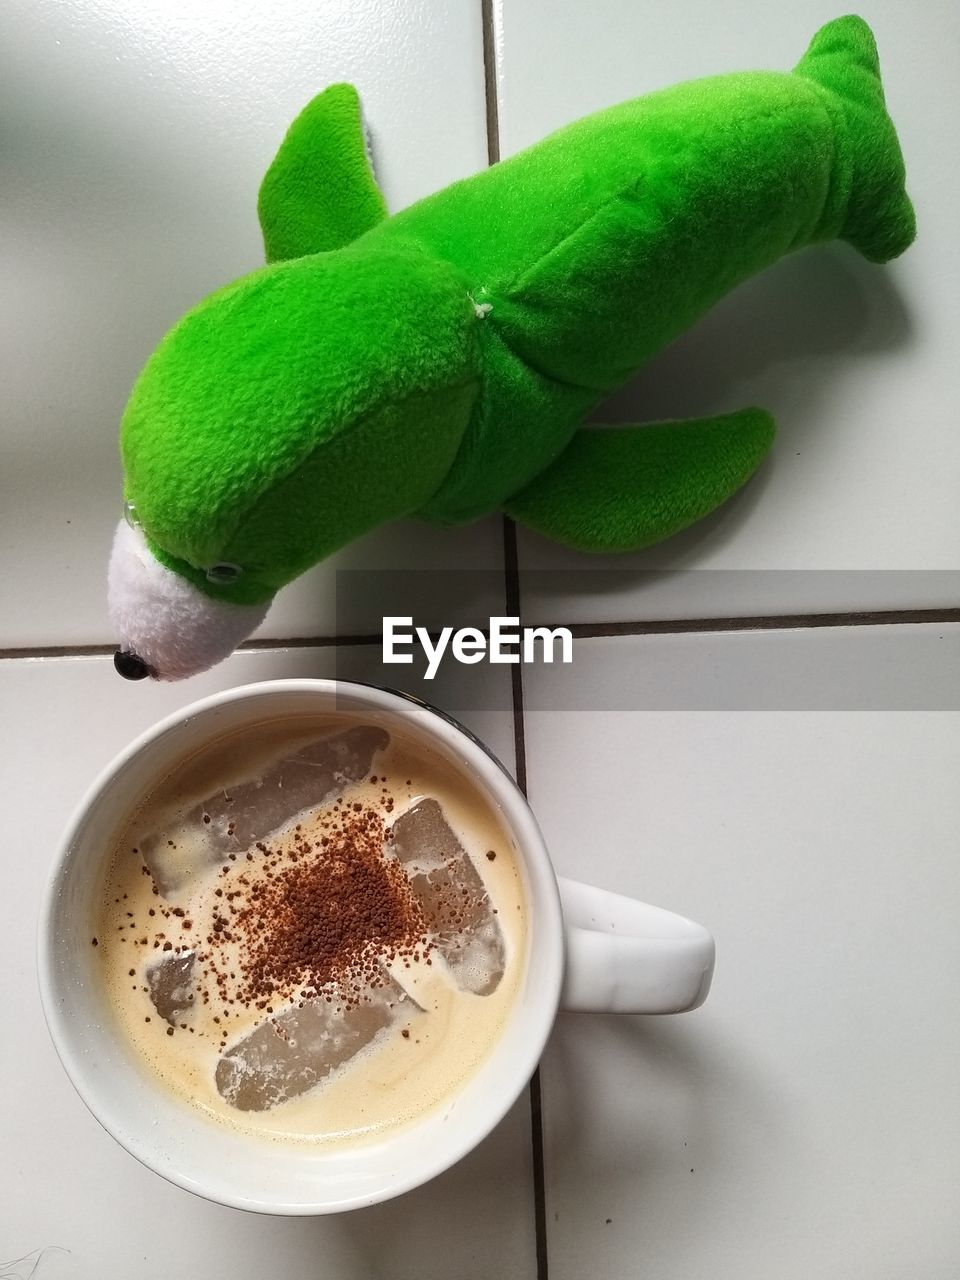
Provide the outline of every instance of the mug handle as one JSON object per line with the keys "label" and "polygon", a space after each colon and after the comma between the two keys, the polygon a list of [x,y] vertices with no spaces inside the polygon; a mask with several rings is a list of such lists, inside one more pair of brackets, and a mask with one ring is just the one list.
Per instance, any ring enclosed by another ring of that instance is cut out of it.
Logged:
{"label": "mug handle", "polygon": [[697,923],[663,909],[560,876],[559,883],[566,938],[566,969],[559,1007],[567,1011],[660,1014],[693,1010],[706,1000],[714,971],[715,943],[710,933]]}

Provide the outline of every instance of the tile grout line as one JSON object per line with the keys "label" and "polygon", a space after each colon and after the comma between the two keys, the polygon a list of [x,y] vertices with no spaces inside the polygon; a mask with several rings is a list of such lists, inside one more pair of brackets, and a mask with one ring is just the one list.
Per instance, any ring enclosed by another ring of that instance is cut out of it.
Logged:
{"label": "tile grout line", "polygon": [[[505,515],[503,521],[504,571],[505,583],[505,606],[508,617],[521,618],[521,595],[515,522]],[[517,784],[525,796],[527,795],[527,780],[522,665],[514,662],[511,667],[512,698],[514,718],[515,770]]]}
{"label": "tile grout line", "polygon": [[[543,1110],[540,1072],[538,1066],[529,1083],[534,1198],[537,1280],[548,1280],[548,1260],[543,1132]],[[522,666],[518,663],[511,666],[511,676],[516,782],[523,794],[527,796],[527,777]],[[508,517],[503,516],[503,531],[505,592],[505,607],[509,616],[520,617],[520,584],[515,523]]]}
{"label": "tile grout line", "polygon": [[572,623],[567,624],[575,638],[590,638],[656,634],[681,634],[695,632],[731,632],[755,630],[791,630],[922,624],[960,623],[960,607],[933,609],[872,610],[837,612],[732,616],[726,617],[684,618]]}
{"label": "tile grout line", "polygon": [[[382,634],[365,633],[331,636],[258,638],[244,642],[235,652],[246,652],[278,649],[315,648],[328,648],[340,646],[373,646],[382,644]],[[94,656],[112,656],[117,648],[116,643],[85,644],[50,646],[31,646],[0,648],[0,661],[30,658],[48,658]]]}
{"label": "tile grout line", "polygon": [[485,94],[486,131],[488,165],[495,165],[500,160],[498,103],[498,92],[496,58],[496,22],[494,14],[494,0],[481,0],[482,47]]}
{"label": "tile grout line", "polygon": [[[533,1172],[536,1280],[548,1280],[548,1250],[547,1245],[541,1084],[538,1067],[529,1082],[531,1151]],[[481,0],[482,43],[485,95],[488,165],[496,164],[500,158],[494,0]],[[509,616],[520,616],[520,585],[515,524],[509,518],[503,517],[503,558],[505,610]],[[511,665],[511,683],[516,781],[523,794],[527,794],[526,759],[521,666]]]}
{"label": "tile grout line", "polygon": [[[567,626],[574,637],[579,639],[706,632],[722,633],[755,630],[790,630],[907,625],[960,624],[960,608],[777,615],[754,615],[739,617],[618,621],[614,622],[551,622],[539,624],[546,627]],[[331,636],[265,637],[243,642],[237,652],[246,652],[282,648],[322,648],[378,645],[383,641],[380,633],[358,633]],[[13,646],[0,649],[0,660],[89,656],[111,656],[117,647],[113,642],[54,646]],[[516,596],[516,611],[510,616],[519,616],[519,581]],[[513,530],[513,549],[516,556],[516,534]],[[431,630],[430,638],[435,641],[438,633]],[[519,569],[514,563],[514,572],[519,580]]]}

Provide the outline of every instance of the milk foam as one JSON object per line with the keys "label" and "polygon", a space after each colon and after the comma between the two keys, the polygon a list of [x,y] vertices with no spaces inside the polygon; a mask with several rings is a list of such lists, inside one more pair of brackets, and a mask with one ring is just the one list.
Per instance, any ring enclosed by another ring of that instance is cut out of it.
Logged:
{"label": "milk foam", "polygon": [[[373,760],[372,777],[348,786],[342,796],[346,804],[382,805],[385,786],[394,803],[388,824],[426,797],[435,798],[478,873],[495,909],[506,952],[505,974],[492,994],[480,996],[458,988],[442,960],[394,960],[389,971],[410,997],[410,1016],[400,1018],[350,1061],[309,1092],[261,1112],[237,1111],[220,1096],[214,1078],[225,1033],[227,1050],[264,1020],[265,1011],[231,1006],[229,1015],[198,1003],[179,1020],[172,1036],[150,1000],[144,971],[164,955],[194,947],[207,936],[217,905],[223,863],[208,864],[187,896],[175,897],[182,915],[162,918],[165,900],[158,897],[137,853],[138,838],[165,822],[170,827],[196,803],[219,788],[248,779],[297,746],[350,726],[343,717],[313,717],[266,724],[219,742],[180,768],[145,800],[115,850],[105,886],[99,949],[105,983],[118,1023],[145,1066],[171,1090],[214,1120],[276,1140],[347,1144],[406,1124],[445,1102],[476,1069],[498,1037],[517,993],[525,950],[523,896],[512,841],[472,785],[445,762],[412,743],[395,739]],[[317,816],[303,815],[269,847],[283,850],[308,836]],[[196,866],[196,853],[181,827],[173,853],[180,868]],[[151,938],[159,920],[171,950],[134,945],[141,938]],[[466,954],[459,965],[480,989],[484,975]],[[237,856],[251,869],[244,852]]]}

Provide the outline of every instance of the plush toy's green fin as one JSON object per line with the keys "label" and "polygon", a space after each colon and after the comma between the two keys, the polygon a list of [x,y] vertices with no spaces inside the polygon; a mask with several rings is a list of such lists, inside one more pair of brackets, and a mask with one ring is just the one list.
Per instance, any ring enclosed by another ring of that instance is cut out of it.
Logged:
{"label": "plush toy's green fin", "polygon": [[581,429],[558,459],[535,480],[507,501],[502,509],[515,520],[559,542],[586,551],[617,552],[635,550],[673,535],[715,509],[745,483],[768,451],[775,433],[772,418],[763,410],[752,408],[728,415],[704,419],[626,427]]}
{"label": "plush toy's green fin", "polygon": [[344,247],[388,216],[385,203],[373,176],[366,150],[358,93],[351,84],[335,84],[313,99],[293,122],[263,180],[259,193],[258,210],[268,263]]}
{"label": "plush toy's green fin", "polygon": [[899,255],[913,242],[916,230],[915,213],[906,192],[904,163],[894,127],[886,109],[876,45],[871,29],[861,18],[851,15],[830,22],[818,31],[794,72],[826,89],[824,104],[837,118],[837,136],[847,141],[838,158],[837,173],[828,203],[841,198],[847,206],[840,235],[872,262],[883,263]]}

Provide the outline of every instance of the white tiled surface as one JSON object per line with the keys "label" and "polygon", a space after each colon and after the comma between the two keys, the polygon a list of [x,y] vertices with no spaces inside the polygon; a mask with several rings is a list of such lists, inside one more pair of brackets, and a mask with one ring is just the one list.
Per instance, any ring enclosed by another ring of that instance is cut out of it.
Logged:
{"label": "white tiled surface", "polygon": [[575,640],[571,664],[530,670],[525,680],[524,705],[527,713],[561,710],[587,716],[610,711],[652,712],[747,711],[960,711],[960,614],[954,624],[902,624],[881,626],[808,628],[620,636]]}
{"label": "white tiled surface", "polygon": [[[373,137],[377,169],[391,209],[396,209],[487,163],[479,4],[435,5],[426,0],[287,1],[281,7],[224,0],[197,6],[182,0],[10,0],[0,12],[0,272],[4,281],[0,312],[3,454],[0,476],[0,646],[110,640],[104,597],[106,559],[121,501],[116,428],[133,380],[164,331],[204,294],[263,263],[255,203],[260,180],[291,120],[308,100],[333,80],[352,79],[360,89]],[[410,525],[375,533],[283,592],[266,627],[271,636],[315,636],[335,633],[333,575],[338,564],[454,569],[499,567],[501,554],[497,526],[493,522],[443,537]],[[374,622],[372,602],[338,629],[369,632]]]}
{"label": "white tiled surface", "polygon": [[[942,692],[958,706],[960,626],[940,646],[919,644],[912,628],[808,631],[799,635],[700,637],[703,673],[696,702],[685,663],[664,674],[662,706],[711,707],[710,666],[720,664],[732,699],[753,706],[754,682],[768,694],[762,711],[639,710],[613,646],[630,646],[635,667],[646,663],[646,639],[581,641],[575,650],[579,688],[607,707],[617,689],[622,710],[532,710],[526,716],[528,791],[560,871],[692,916],[714,931],[719,956],[713,990],[702,1010],[675,1019],[562,1016],[541,1068],[546,1147],[546,1207],[550,1280],[650,1275],[658,1280],[805,1280],[814,1275],[860,1280],[953,1280],[960,1256],[955,1194],[960,1177],[960,1093],[957,1089],[960,877],[960,714],[956,711],[789,711],[803,685],[812,707],[841,666],[851,687],[836,706],[869,706],[877,671],[917,663],[926,685],[912,706],[935,706]],[[560,670],[543,667],[525,673],[528,705],[565,705]]]}
{"label": "white tiled surface", "polygon": [[[948,606],[960,603],[960,510],[955,497],[960,464],[960,434],[955,430],[960,322],[955,293],[960,257],[955,229],[960,215],[960,183],[955,166],[942,162],[960,144],[960,102],[956,94],[960,11],[951,0],[926,0],[912,7],[886,0],[864,0],[856,9],[876,30],[889,107],[900,131],[919,227],[918,241],[901,260],[883,269],[866,264],[847,246],[835,245],[797,254],[739,289],[661,356],[596,416],[601,421],[638,421],[704,415],[758,403],[773,412],[780,429],[773,453],[747,488],[714,516],[657,548],[615,560],[618,568],[732,570],[951,570],[943,577],[817,575],[798,601],[792,575],[732,573],[713,583],[711,573],[641,578],[633,584],[601,582],[585,594],[557,583],[529,593],[530,618],[623,619]],[[500,148],[504,157],[578,116],[675,81],[752,67],[787,69],[797,61],[817,27],[844,11],[829,0],[712,2],[634,0],[514,0],[497,4]],[[597,571],[598,561],[559,549],[534,534],[520,534],[521,568]]]}
{"label": "white tiled surface", "polygon": [[[375,646],[248,652],[184,686],[124,685],[105,658],[0,658],[1,771],[9,821],[0,969],[9,1033],[0,1039],[0,1274],[38,1277],[203,1275],[211,1280],[413,1278],[776,1280],[956,1280],[960,1244],[952,1198],[960,1174],[956,1023],[960,734],[960,625],[929,624],[578,640],[574,666],[524,670],[526,763],[532,798],[562,871],[699,917],[719,939],[718,980],[705,1008],[683,1019],[561,1018],[543,1067],[547,1265],[536,1268],[530,1117],[526,1098],[475,1155],[431,1186],[377,1210],[308,1222],[259,1218],[213,1207],[153,1178],[100,1131],[67,1084],[45,1033],[33,982],[33,939],[40,889],[68,811],[105,760],[160,715],[211,690],[275,675],[336,675],[407,686],[458,715],[513,764],[510,671],[446,668],[430,687],[381,665]],[[14,0],[0,14],[0,203],[3,225],[0,648],[109,641],[101,581],[119,488],[114,430],[133,375],[163,329],[198,296],[260,261],[254,192],[284,127],[305,99],[331,79],[354,78],[363,91],[392,208],[486,162],[480,1],[265,6]],[[956,379],[957,176],[942,160],[956,131],[956,13],[942,0],[909,9],[874,0],[861,10],[876,29],[921,220],[921,241],[891,270],[870,269],[840,247],[805,253],[743,288],[613,402],[612,419],[694,414],[756,400],[777,412],[781,441],[761,476],[718,516],[656,551],[601,566],[520,533],[521,569],[521,586],[527,619],[601,621],[955,606],[958,590]],[[577,114],[673,80],[746,65],[790,66],[830,7],[738,4],[493,0],[503,155]],[[265,628],[270,635],[352,635],[379,631],[382,583],[358,576],[336,601],[336,567],[427,569],[401,585],[419,622],[501,611],[502,528],[493,520],[451,534],[409,525],[372,534],[284,594]]]}

